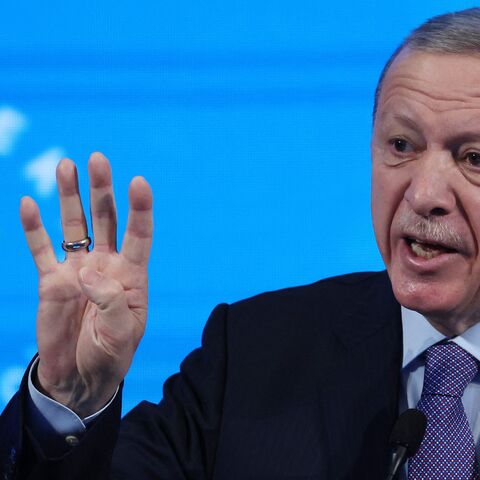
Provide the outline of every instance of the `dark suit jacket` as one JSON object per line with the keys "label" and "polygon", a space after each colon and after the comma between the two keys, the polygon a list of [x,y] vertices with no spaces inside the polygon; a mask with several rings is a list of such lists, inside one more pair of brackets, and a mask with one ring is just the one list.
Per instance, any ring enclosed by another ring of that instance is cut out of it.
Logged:
{"label": "dark suit jacket", "polygon": [[388,438],[397,417],[402,350],[400,308],[393,296],[388,276],[383,272],[348,275],[324,280],[311,285],[267,293],[230,305],[220,304],[213,312],[204,330],[201,348],[194,351],[182,363],[180,373],[170,378],[164,386],[164,397],[159,405],[143,402],[125,417],[120,426],[120,400],[116,403],[91,426],[82,442],[59,458],[45,458],[42,447],[22,421],[26,389],[25,381],[1,417],[0,461],[7,478],[44,479],[214,479],[218,480],[251,479],[384,479],[389,457]]}

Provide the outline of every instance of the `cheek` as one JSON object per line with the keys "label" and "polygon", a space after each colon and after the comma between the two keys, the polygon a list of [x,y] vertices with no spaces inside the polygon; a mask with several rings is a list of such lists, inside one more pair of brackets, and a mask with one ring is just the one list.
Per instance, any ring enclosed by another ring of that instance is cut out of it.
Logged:
{"label": "cheek", "polygon": [[384,165],[377,165],[374,161],[372,171],[371,211],[376,240],[381,254],[385,263],[388,265],[390,258],[390,235],[393,219],[402,201],[404,190],[403,185],[406,183],[402,181],[403,173],[396,169],[393,169]]}

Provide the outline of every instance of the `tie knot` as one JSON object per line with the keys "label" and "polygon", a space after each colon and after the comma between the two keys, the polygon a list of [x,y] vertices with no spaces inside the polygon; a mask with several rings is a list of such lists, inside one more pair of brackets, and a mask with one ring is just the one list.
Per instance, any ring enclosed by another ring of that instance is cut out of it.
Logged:
{"label": "tie knot", "polygon": [[435,394],[462,397],[466,387],[473,379],[478,371],[478,365],[476,359],[462,348],[455,343],[449,342],[435,345],[427,349],[426,353],[425,376],[424,381],[423,394]]}

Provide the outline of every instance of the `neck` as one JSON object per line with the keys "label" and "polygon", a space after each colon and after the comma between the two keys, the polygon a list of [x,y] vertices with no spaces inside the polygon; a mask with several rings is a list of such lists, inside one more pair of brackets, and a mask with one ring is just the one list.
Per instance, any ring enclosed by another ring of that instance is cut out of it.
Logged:
{"label": "neck", "polygon": [[454,337],[462,334],[480,320],[478,313],[474,316],[466,316],[446,315],[424,314],[429,323],[439,332],[448,337]]}

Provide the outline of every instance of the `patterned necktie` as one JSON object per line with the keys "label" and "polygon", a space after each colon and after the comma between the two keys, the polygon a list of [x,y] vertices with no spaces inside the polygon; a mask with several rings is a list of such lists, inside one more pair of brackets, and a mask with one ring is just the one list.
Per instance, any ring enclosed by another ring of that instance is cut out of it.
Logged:
{"label": "patterned necktie", "polygon": [[467,385],[472,381],[478,370],[477,362],[470,354],[454,343],[442,343],[430,347],[426,352],[425,376],[422,394],[417,408],[426,414],[427,420],[427,429],[419,450],[415,456],[410,459],[408,467],[408,480],[441,480],[445,479],[466,480],[479,479],[477,460],[475,456],[475,446],[472,434],[461,399]]}

